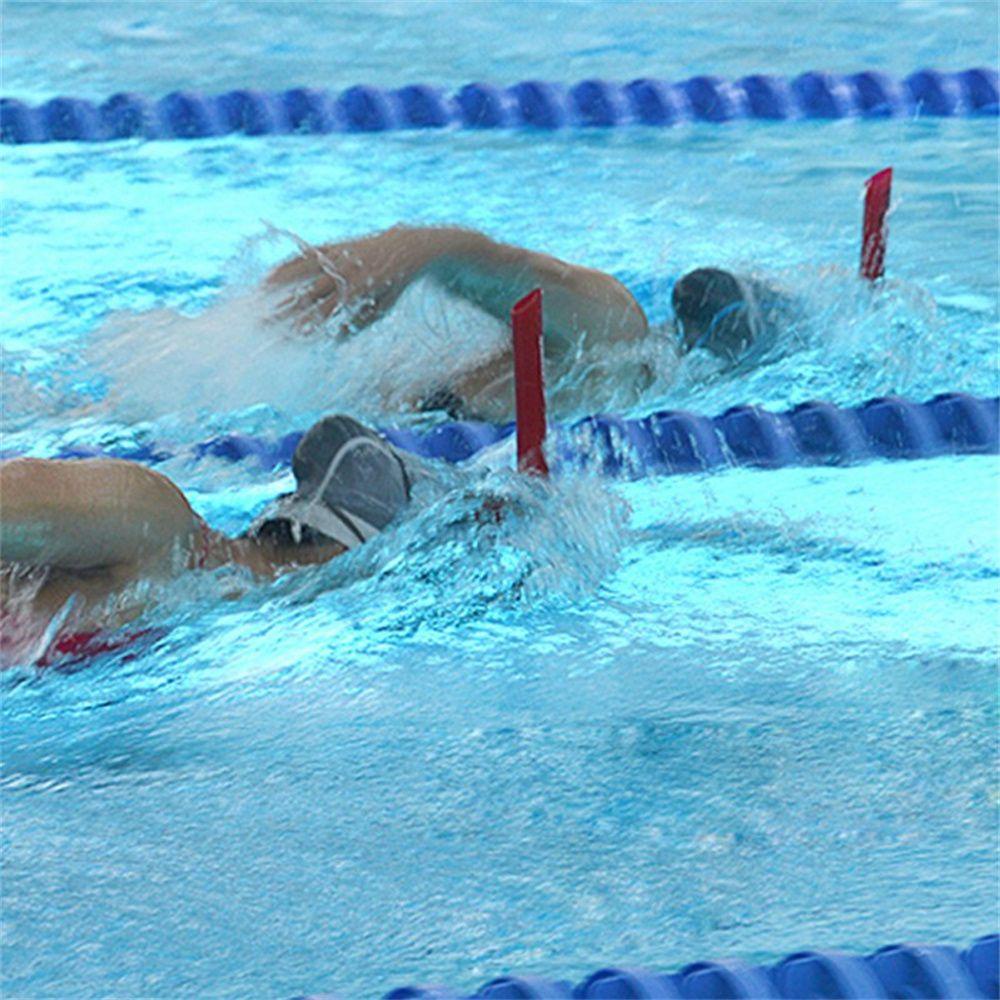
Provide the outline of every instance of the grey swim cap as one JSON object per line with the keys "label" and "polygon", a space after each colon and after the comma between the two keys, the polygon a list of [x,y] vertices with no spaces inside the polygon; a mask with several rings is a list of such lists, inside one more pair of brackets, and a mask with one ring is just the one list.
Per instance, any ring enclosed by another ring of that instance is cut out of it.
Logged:
{"label": "grey swim cap", "polygon": [[299,542],[307,533],[318,533],[343,545],[349,549],[369,540],[381,531],[410,500],[411,478],[401,456],[377,434],[350,417],[338,415],[324,418],[312,426],[299,442],[292,459],[292,469],[296,479],[296,492],[281,497],[266,510],[251,529],[251,534],[261,534],[266,527],[280,521],[288,522],[292,540]]}
{"label": "grey swim cap", "polygon": [[728,272],[715,268],[699,268],[684,275],[674,286],[672,300],[683,349],[689,351],[695,348],[702,348],[729,360],[735,359],[747,349],[756,337],[755,311],[753,299],[748,287]]}

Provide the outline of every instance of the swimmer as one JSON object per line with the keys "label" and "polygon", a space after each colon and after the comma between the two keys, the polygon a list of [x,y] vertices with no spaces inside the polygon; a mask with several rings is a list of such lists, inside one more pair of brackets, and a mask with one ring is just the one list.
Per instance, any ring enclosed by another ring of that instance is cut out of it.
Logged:
{"label": "swimmer", "polygon": [[0,462],[0,627],[9,626],[15,609],[35,623],[57,622],[64,646],[74,646],[66,637],[117,628],[135,618],[145,606],[136,583],[167,580],[187,570],[242,566],[257,578],[270,579],[296,568],[324,563],[372,539],[407,506],[417,468],[375,433],[347,416],[330,416],[313,425],[300,440],[291,462],[297,488],[268,507],[242,536],[232,538],[210,528],[192,509],[179,487],[160,473],[134,462],[113,459],[57,460],[22,458]]}
{"label": "swimmer", "polygon": [[[493,240],[483,234],[457,227],[395,227],[381,233],[340,243],[305,248],[299,256],[275,268],[266,283],[283,294],[277,313],[303,330],[316,329],[332,318],[342,336],[353,335],[389,312],[408,286],[423,278],[505,322],[514,302],[538,286],[544,295],[546,368],[551,382],[556,385],[574,369],[600,377],[612,344],[639,344],[649,338],[652,329],[641,306],[624,285],[608,274]],[[700,348],[731,364],[743,357],[762,331],[760,302],[771,292],[759,283],[711,267],[686,273],[674,286],[672,300],[675,316],[671,331],[680,355]],[[514,411],[511,350],[505,348],[447,383],[411,400],[415,410],[443,409],[455,418],[509,419]],[[648,365],[640,361],[634,374],[639,391],[647,387],[653,375]]]}

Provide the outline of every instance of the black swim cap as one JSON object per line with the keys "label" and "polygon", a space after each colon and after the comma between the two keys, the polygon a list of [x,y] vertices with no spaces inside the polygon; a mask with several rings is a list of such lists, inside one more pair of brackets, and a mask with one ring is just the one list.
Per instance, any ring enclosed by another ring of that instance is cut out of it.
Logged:
{"label": "black swim cap", "polygon": [[753,341],[755,332],[751,314],[751,305],[744,287],[730,272],[714,268],[700,268],[688,273],[678,280],[673,289],[672,298],[682,349],[687,352],[697,347],[705,349],[727,360],[733,360],[743,353]]}
{"label": "black swim cap", "polygon": [[409,501],[411,488],[410,476],[404,461],[394,448],[373,431],[348,416],[331,416],[321,420],[308,430],[299,443],[293,456],[292,467],[296,480],[296,492],[280,497],[258,520],[250,533],[263,537],[282,538],[286,530],[293,541],[302,545],[331,539],[350,549],[373,537],[386,526]]}

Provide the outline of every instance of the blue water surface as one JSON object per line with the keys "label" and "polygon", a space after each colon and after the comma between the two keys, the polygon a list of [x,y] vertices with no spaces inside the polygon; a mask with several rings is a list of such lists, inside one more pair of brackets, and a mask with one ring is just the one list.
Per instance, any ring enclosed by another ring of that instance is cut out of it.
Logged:
{"label": "blue water surface", "polygon": [[[727,953],[762,960],[805,946],[865,950],[898,938],[961,942],[996,926],[998,470],[994,456],[612,482],[571,475],[547,487],[516,482],[500,456],[444,479],[401,526],[348,557],[264,587],[224,574],[193,574],[158,593],[147,643],[61,671],[15,666],[2,676],[3,993],[12,996],[282,996],[325,988],[365,997],[404,981],[445,981],[468,988],[506,969],[576,977],[605,961],[665,967]],[[3,160],[3,448],[50,456],[72,442],[114,447],[145,439],[183,447],[225,430],[278,435],[336,409],[392,423],[404,394],[503,332],[479,315],[418,287],[391,321],[346,345],[265,324],[256,282],[294,243],[342,238],[401,222],[462,224],[619,275],[662,322],[675,276],[700,263],[728,265],[786,289],[798,311],[764,365],[726,372],[657,343],[654,385],[606,384],[598,401],[567,391],[556,416],[680,407],[710,414],[744,401],[779,408],[817,397],[850,406],[877,394],[997,393],[997,120],[891,120],[626,129],[605,134],[384,134],[6,148]],[[996,65],[996,3],[900,3],[748,4],[469,4],[7,3],[3,91],[25,99],[260,85],[497,81],[781,72]],[[238,532],[287,477],[188,455],[163,466],[215,527]],[[897,170],[886,286],[874,294],[855,280],[863,179],[889,163]],[[495,526],[473,516],[486,490],[509,495],[511,516]]]}

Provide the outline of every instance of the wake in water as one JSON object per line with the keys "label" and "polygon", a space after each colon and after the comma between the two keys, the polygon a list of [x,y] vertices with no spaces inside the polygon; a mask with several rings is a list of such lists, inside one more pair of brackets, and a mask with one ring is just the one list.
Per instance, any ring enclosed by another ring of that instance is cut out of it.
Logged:
{"label": "wake in water", "polygon": [[287,575],[265,598],[309,602],[336,586],[335,603],[363,611],[366,622],[392,630],[414,628],[432,621],[442,625],[479,617],[494,609],[511,610],[551,601],[572,601],[594,591],[616,566],[627,537],[629,506],[607,483],[588,476],[545,481],[503,470],[477,474],[455,472],[426,486],[423,504],[397,526],[343,558],[332,561],[318,573]]}
{"label": "wake in water", "polygon": [[272,318],[278,297],[258,289],[235,292],[197,316],[186,316],[171,310],[113,316],[97,333],[86,351],[87,360],[108,378],[107,404],[121,420],[170,418],[189,423],[225,420],[225,414],[253,420],[257,406],[300,422],[322,412],[345,411],[365,419],[409,408],[444,379],[466,369],[502,343],[503,330],[466,304],[442,304],[441,295],[419,284],[407,291],[393,313],[358,335],[344,339],[321,330],[306,334]]}
{"label": "wake in water", "polygon": [[960,388],[952,362],[941,349],[944,318],[930,294],[912,283],[890,280],[874,287],[841,268],[798,268],[790,271],[752,276],[779,290],[786,301],[768,316],[769,334],[741,361],[732,366],[698,351],[682,358],[672,381],[650,389],[646,402],[656,395],[659,405],[647,408],[688,408],[708,415],[732,405],[749,402],[779,410],[811,398],[847,404],[880,395],[897,394],[918,397],[946,389]]}
{"label": "wake in water", "polygon": [[[370,645],[378,635],[403,636],[422,629],[452,629],[472,620],[499,619],[577,602],[594,593],[617,566],[628,539],[629,506],[608,484],[585,476],[547,482],[506,471],[478,474],[444,468],[439,475],[422,479],[408,515],[372,541],[321,566],[297,569],[268,584],[254,579],[246,570],[230,567],[211,572],[189,572],[169,582],[137,584],[115,600],[121,606],[141,600],[151,607],[127,626],[130,633],[156,636],[156,654],[146,658],[143,644],[118,650],[101,660],[118,663],[123,656],[162,665],[173,647],[186,675],[194,671],[202,653],[226,649],[226,656],[206,655],[206,662],[217,666],[248,646],[258,650],[258,670],[266,670],[277,649],[308,651],[316,641],[333,657],[342,639],[345,653],[358,637],[356,626],[363,626],[363,641]],[[30,665],[53,639],[52,628],[29,620],[26,613],[17,623],[17,643],[5,649],[3,667]],[[311,635],[290,624],[303,614],[321,631]],[[275,628],[285,637],[277,642]]]}

